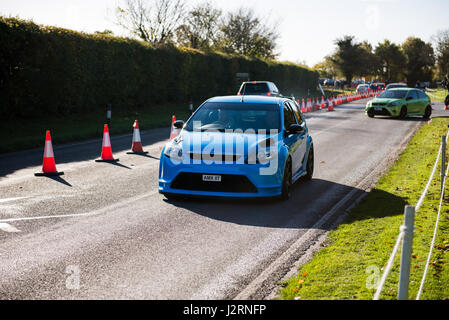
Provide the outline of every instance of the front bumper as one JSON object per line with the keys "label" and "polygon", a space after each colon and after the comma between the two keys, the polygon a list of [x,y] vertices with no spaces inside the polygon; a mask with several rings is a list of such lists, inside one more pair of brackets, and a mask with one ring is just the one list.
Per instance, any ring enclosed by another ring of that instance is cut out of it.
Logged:
{"label": "front bumper", "polygon": [[396,106],[391,107],[386,105],[382,105],[384,106],[374,106],[368,107],[366,108],[366,112],[367,114],[371,112],[373,115],[392,116],[399,116],[400,112],[400,107]]}
{"label": "front bumper", "polygon": [[[273,175],[261,175],[260,172],[261,165],[253,164],[211,164],[207,165],[203,163],[199,164],[175,164],[167,157],[162,152],[161,157],[159,173],[159,192],[163,194],[173,194],[199,196],[244,198],[247,197],[273,197],[281,195],[283,173],[279,168],[284,168],[278,162],[278,168]],[[202,174],[218,175],[222,176],[222,182],[206,182],[202,181]]]}

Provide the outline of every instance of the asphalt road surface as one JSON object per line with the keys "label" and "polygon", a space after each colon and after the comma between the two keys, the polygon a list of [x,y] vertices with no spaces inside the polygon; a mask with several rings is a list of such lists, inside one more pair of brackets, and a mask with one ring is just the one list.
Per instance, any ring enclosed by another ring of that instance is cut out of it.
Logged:
{"label": "asphalt road surface", "polygon": [[169,128],[143,131],[142,140],[148,156],[128,155],[132,134],[112,137],[112,150],[121,161],[115,164],[93,162],[101,152],[101,138],[85,142],[54,147],[57,168],[66,174],[58,178],[34,177],[33,173],[41,170],[42,149],[33,150],[0,156],[0,299],[199,299],[266,298],[274,289],[277,283],[337,221],[353,201],[360,197],[378,176],[373,173],[382,171],[410,136],[424,122],[420,117],[401,120],[378,117],[371,119],[364,114],[365,99],[338,107],[334,112],[316,112],[306,115],[315,147],[315,173],[313,181],[295,185],[291,201],[284,202],[265,200],[193,200],[169,202],[157,192],[158,158],[169,134]]}

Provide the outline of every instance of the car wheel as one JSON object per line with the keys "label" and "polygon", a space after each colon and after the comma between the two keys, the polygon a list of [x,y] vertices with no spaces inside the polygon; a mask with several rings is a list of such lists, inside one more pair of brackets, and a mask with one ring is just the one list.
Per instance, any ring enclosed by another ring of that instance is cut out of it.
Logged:
{"label": "car wheel", "polygon": [[373,109],[369,109],[367,113],[368,117],[373,118],[374,118],[374,113]]}
{"label": "car wheel", "polygon": [[282,186],[282,190],[280,198],[283,200],[287,200],[289,199],[291,195],[292,179],[292,169],[291,160],[292,159],[288,158],[285,165],[283,179]]}
{"label": "car wheel", "polygon": [[306,169],[307,171],[305,177],[304,175],[304,179],[309,182],[312,178],[314,169],[314,154],[313,143],[310,147],[310,148],[307,161]]}
{"label": "car wheel", "polygon": [[429,106],[427,106],[424,113],[423,118],[425,119],[429,119],[431,115],[432,111],[431,107]]}
{"label": "car wheel", "polygon": [[407,108],[406,106],[402,106],[401,110],[400,111],[399,118],[403,119],[407,117]]}

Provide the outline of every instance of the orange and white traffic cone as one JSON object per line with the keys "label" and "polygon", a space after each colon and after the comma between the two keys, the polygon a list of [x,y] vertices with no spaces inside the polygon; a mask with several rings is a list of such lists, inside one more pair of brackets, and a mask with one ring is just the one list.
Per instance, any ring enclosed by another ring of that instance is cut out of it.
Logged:
{"label": "orange and white traffic cone", "polygon": [[329,99],[328,102],[328,107],[327,111],[334,111],[334,107],[335,103],[333,99],[333,97],[331,97],[329,102]]}
{"label": "orange and white traffic cone", "polygon": [[35,173],[34,175],[37,176],[57,176],[62,175],[65,173],[63,172],[58,172],[56,169],[54,156],[50,132],[48,129],[46,132],[43,160],[42,172]]}
{"label": "orange and white traffic cone", "polygon": [[302,106],[301,111],[302,113],[306,113],[307,112],[306,109],[305,100],[303,97],[302,102]]}
{"label": "orange and white traffic cone", "polygon": [[174,127],[174,123],[176,120],[176,118],[174,114],[172,117],[172,122],[171,127],[170,136],[169,140],[171,140],[177,136],[178,136],[178,135],[180,131],[181,130]]}
{"label": "orange and white traffic cone", "polygon": [[101,159],[97,159],[94,161],[99,162],[116,162],[120,159],[114,159],[113,157],[109,132],[108,126],[106,123],[104,126],[104,132],[103,137],[102,148]]}
{"label": "orange and white traffic cone", "polygon": [[325,100],[323,96],[322,95],[321,104],[321,109],[324,109],[325,107]]}
{"label": "orange and white traffic cone", "polygon": [[141,141],[140,132],[138,122],[138,120],[135,120],[133,127],[134,128],[133,133],[132,143],[131,152],[127,152],[127,154],[147,154],[148,152],[143,151],[143,149]]}

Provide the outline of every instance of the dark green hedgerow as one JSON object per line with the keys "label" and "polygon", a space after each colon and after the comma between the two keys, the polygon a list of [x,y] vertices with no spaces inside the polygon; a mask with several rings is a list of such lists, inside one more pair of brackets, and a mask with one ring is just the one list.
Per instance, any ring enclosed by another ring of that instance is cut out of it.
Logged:
{"label": "dark green hedgerow", "polygon": [[189,99],[200,101],[212,96],[219,95],[235,94],[239,85],[234,76],[239,72],[249,72],[252,79],[275,81],[283,93],[303,94],[308,88],[314,89],[318,77],[317,73],[294,64],[255,60],[216,53],[206,53],[189,49],[169,48],[155,48],[145,43],[135,40],[104,35],[91,35],[54,27],[39,26],[32,22],[0,17],[0,118],[7,119],[20,117],[33,118],[40,118],[44,115],[63,115],[82,114],[104,110],[106,104],[111,103],[116,109],[133,111],[141,109],[155,108],[159,105],[185,102]]}

